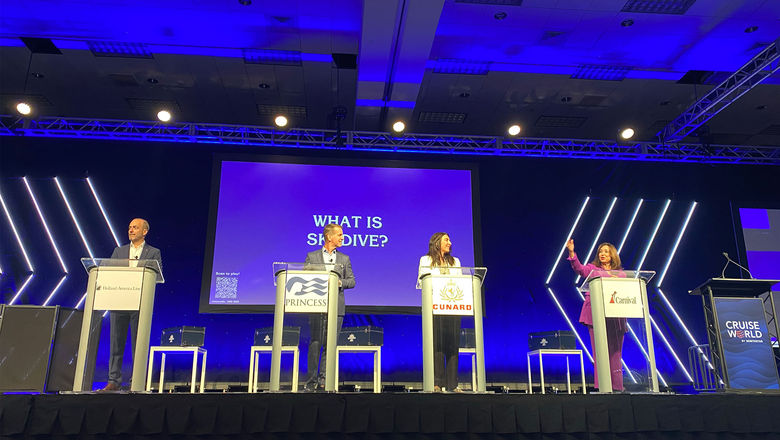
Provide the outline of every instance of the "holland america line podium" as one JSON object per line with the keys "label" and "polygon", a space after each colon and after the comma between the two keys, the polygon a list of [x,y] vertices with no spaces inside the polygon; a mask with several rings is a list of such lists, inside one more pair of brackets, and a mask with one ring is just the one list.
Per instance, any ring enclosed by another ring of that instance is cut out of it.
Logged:
{"label": "holland america line podium", "polygon": [[165,283],[158,260],[139,260],[100,258],[82,258],[81,262],[88,274],[87,288],[73,387],[73,392],[92,391],[84,389],[85,380],[86,362],[90,336],[90,328],[93,310],[128,311],[139,311],[138,330],[134,352],[131,392],[140,392],[145,390],[151,325],[156,283]]}
{"label": "holland america line podium", "polygon": [[[594,337],[594,355],[596,363],[596,372],[599,382],[599,392],[612,392],[606,321],[608,319],[625,319],[628,328],[644,353],[647,363],[647,386],[645,391],[658,393],[659,388],[646,287],[646,283],[655,275],[655,271],[640,271],[622,270],[608,271],[598,270],[591,273],[579,288],[582,293],[590,291]],[[634,331],[630,321],[638,321],[640,329],[638,334]],[[633,378],[633,372],[628,374]]]}
{"label": "holland america line podium", "polygon": [[280,392],[281,359],[284,319],[285,313],[327,314],[325,381],[325,392],[336,392],[336,365],[338,329],[339,281],[340,264],[314,264],[277,262],[273,264],[274,282],[276,293],[274,317],[271,366],[269,392]]}
{"label": "holland america line podium", "polygon": [[474,324],[476,367],[476,378],[477,386],[475,392],[485,393],[486,389],[483,336],[483,314],[481,288],[487,269],[483,267],[424,267],[420,269],[425,272],[420,277],[422,292],[423,377],[423,392],[434,392],[434,372],[433,315],[444,315],[473,316]]}

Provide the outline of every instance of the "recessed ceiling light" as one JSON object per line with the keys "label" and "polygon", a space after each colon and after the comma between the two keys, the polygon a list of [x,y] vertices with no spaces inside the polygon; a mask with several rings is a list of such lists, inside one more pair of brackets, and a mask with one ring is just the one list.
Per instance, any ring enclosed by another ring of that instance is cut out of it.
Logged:
{"label": "recessed ceiling light", "polygon": [[747,28],[746,28],[744,32],[747,33],[752,33],[758,30],[758,26],[751,26]]}
{"label": "recessed ceiling light", "polygon": [[502,11],[494,14],[494,18],[499,21],[504,19],[507,17],[507,13]]}
{"label": "recessed ceiling light", "polygon": [[521,126],[516,124],[514,124],[509,127],[507,131],[510,136],[517,136],[521,131]]}
{"label": "recessed ceiling light", "polygon": [[569,96],[565,96],[561,98],[561,102],[567,103],[571,101],[573,99]]}
{"label": "recessed ceiling light", "polygon": [[148,82],[151,84],[157,84],[160,82],[155,78],[148,78],[147,81]]}
{"label": "recessed ceiling light", "polygon": [[31,114],[32,110],[32,109],[30,105],[24,102],[19,102],[16,106],[16,110],[21,114],[26,116]]}
{"label": "recessed ceiling light", "polygon": [[279,115],[275,117],[274,122],[276,126],[281,128],[287,126],[288,122],[289,122],[286,116],[282,115]]}
{"label": "recessed ceiling light", "polygon": [[161,110],[157,113],[157,117],[160,121],[164,122],[168,122],[170,121],[172,116],[170,112],[166,110]]}
{"label": "recessed ceiling light", "polygon": [[633,25],[634,23],[635,22],[631,19],[626,19],[621,22],[621,26],[624,27],[629,27]]}
{"label": "recessed ceiling light", "polygon": [[629,128],[625,128],[620,131],[620,137],[625,140],[631,139],[635,134],[635,130],[633,128],[627,127]]}
{"label": "recessed ceiling light", "polygon": [[36,78],[39,79],[44,78],[44,74],[37,72],[33,72],[31,75]]}
{"label": "recessed ceiling light", "polygon": [[404,122],[399,120],[395,122],[392,126],[393,131],[397,133],[400,133],[404,131],[406,127]]}
{"label": "recessed ceiling light", "polygon": [[270,87],[270,85],[266,83],[260,83],[258,86],[259,88],[264,89],[269,89]]}

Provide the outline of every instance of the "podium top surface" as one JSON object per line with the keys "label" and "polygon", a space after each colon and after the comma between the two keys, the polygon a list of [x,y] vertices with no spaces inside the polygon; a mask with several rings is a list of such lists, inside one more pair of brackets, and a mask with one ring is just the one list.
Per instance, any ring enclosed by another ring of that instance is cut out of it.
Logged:
{"label": "podium top surface", "polygon": [[165,283],[159,261],[154,259],[132,259],[92,258],[86,257],[81,259],[82,266],[83,266],[87,273],[96,268],[105,268],[109,267],[116,268],[147,268],[153,270],[156,274],[156,283]]}
{"label": "podium top surface", "polygon": [[718,278],[711,278],[706,281],[689,292],[692,295],[705,295],[708,287],[712,290],[714,296],[745,297],[756,297],[771,290],[771,287],[775,284],[780,283],[780,280],[752,279]]}

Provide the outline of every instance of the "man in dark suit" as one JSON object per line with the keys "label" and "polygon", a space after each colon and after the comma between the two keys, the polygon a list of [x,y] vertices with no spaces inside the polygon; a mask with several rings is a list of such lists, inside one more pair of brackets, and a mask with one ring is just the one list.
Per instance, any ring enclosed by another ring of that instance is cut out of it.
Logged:
{"label": "man in dark suit", "polygon": [[[339,299],[337,332],[340,330],[345,312],[344,289],[355,288],[355,279],[352,269],[350,258],[336,249],[343,245],[343,230],[338,224],[327,224],[323,231],[324,243],[322,248],[308,253],[304,265],[336,264],[335,269],[339,274]],[[305,391],[313,391],[317,389],[324,389],[324,385],[326,358],[326,352],[325,348],[327,324],[327,314],[311,314],[309,318],[311,337],[308,352],[308,378],[304,386]]]}
{"label": "man in dark suit", "polygon": [[[122,367],[127,335],[129,326],[131,334],[131,343],[132,351],[135,351],[138,326],[139,311],[110,311],[110,352],[108,384],[101,391],[117,391],[121,389],[122,379]],[[160,250],[146,243],[145,238],[150,228],[149,224],[145,219],[135,218],[130,222],[128,230],[129,244],[115,248],[111,256],[112,259],[128,259],[130,267],[137,267],[138,262],[133,260],[157,260],[158,264],[162,266]]]}

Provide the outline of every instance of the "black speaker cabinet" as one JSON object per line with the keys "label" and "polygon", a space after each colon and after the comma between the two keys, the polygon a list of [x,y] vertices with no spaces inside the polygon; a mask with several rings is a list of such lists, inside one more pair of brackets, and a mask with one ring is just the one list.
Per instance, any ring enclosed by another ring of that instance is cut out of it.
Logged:
{"label": "black speaker cabinet", "polygon": [[[59,306],[14,306],[2,305],[0,309],[0,392],[52,392],[72,390],[82,321],[83,311]],[[87,376],[90,382],[94,374],[95,362],[99,338],[102,312],[94,312],[92,323],[92,333],[87,362]]]}

